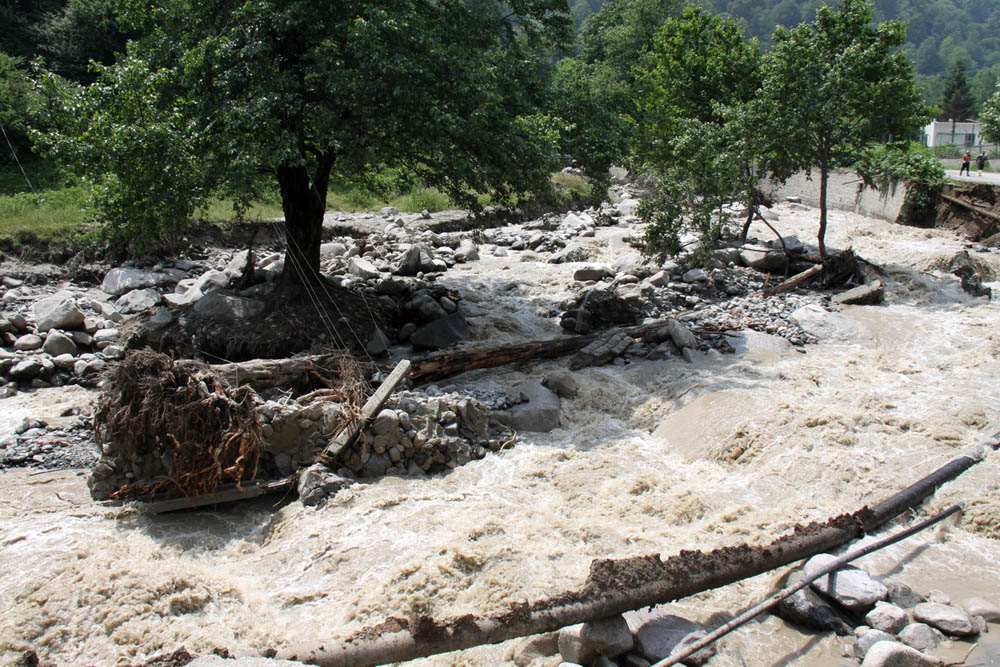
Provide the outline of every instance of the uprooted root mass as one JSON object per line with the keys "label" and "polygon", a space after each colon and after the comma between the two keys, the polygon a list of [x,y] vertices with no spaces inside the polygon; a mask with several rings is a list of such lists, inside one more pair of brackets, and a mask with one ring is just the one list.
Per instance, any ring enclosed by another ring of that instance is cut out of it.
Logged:
{"label": "uprooted root mass", "polygon": [[116,498],[151,497],[159,491],[174,490],[187,495],[210,493],[224,483],[239,483],[256,475],[262,447],[262,433],[253,390],[247,387],[233,388],[222,382],[202,363],[191,361],[176,361],[165,355],[147,350],[131,352],[106,374],[94,421],[96,442],[108,453],[122,459],[138,462],[153,460],[162,461],[164,470],[150,482],[126,484],[111,495]]}

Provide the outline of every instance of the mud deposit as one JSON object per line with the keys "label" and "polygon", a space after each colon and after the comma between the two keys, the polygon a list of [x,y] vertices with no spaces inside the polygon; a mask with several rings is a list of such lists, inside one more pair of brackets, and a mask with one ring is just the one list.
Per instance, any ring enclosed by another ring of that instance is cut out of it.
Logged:
{"label": "mud deposit", "polygon": [[[8,664],[28,648],[57,665],[120,664],[183,646],[199,655],[221,646],[238,654],[343,636],[388,619],[491,614],[585,585],[593,560],[769,543],[800,524],[821,521],[883,499],[999,429],[1000,307],[967,295],[945,267],[966,245],[949,231],[913,229],[833,211],[827,241],[831,247],[848,248],[886,268],[886,306],[845,306],[841,329],[799,352],[747,334],[732,354],[589,368],[577,372],[579,395],[563,402],[562,426],[549,434],[524,434],[516,445],[431,479],[388,478],[352,487],[318,510],[272,498],[223,509],[153,517],[92,504],[80,472],[12,470],[0,473],[0,659]],[[942,589],[958,600],[973,594],[999,602],[1000,458],[995,454],[936,493],[924,513],[964,500],[969,508],[954,526],[928,531],[858,562],[875,574],[900,577],[919,592]],[[574,265],[553,265],[529,251],[487,257],[448,270],[442,281],[486,313],[471,320],[476,345],[510,343],[557,334],[556,322],[542,315],[567,296]],[[769,616],[724,639],[712,666],[829,665],[838,662],[844,641],[832,636],[798,634]],[[675,612],[702,623],[745,608],[768,594],[780,571],[684,599]],[[475,372],[442,383],[442,387],[489,389],[564,367],[565,359]],[[419,665],[502,665],[508,643],[420,660]],[[637,231],[613,226],[588,239],[597,260],[611,263],[629,250],[622,237]],[[818,212],[779,207],[779,230],[811,240]],[[0,402],[0,424],[10,428],[38,407],[20,396]],[[1000,271],[1000,254],[970,251],[976,260]]]}

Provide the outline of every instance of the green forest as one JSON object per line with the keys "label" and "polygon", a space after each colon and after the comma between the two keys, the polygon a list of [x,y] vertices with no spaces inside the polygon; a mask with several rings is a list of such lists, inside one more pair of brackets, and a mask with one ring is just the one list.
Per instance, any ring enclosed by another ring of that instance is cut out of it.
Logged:
{"label": "green forest", "polygon": [[[926,102],[939,105],[948,73],[956,62],[965,62],[972,96],[978,107],[992,94],[1000,77],[1000,0],[874,0],[876,20],[899,19],[907,23],[907,39],[902,51],[911,59]],[[762,47],[769,48],[775,26],[792,27],[813,17],[824,0],[702,0],[701,4],[711,11],[728,15],[738,20],[748,35],[759,39]],[[606,0],[576,0],[572,4],[576,24],[581,27],[587,17],[599,10]]]}

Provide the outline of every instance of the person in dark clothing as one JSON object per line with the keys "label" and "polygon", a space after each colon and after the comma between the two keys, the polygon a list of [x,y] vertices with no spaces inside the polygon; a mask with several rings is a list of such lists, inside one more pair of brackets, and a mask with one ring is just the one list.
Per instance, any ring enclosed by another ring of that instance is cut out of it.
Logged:
{"label": "person in dark clothing", "polygon": [[985,166],[986,161],[987,161],[985,152],[981,151],[977,158],[977,166],[978,176],[982,176],[982,173]]}
{"label": "person in dark clothing", "polygon": [[967,176],[971,176],[970,172],[971,154],[967,151],[962,158],[962,164],[960,170],[960,177],[964,171]]}

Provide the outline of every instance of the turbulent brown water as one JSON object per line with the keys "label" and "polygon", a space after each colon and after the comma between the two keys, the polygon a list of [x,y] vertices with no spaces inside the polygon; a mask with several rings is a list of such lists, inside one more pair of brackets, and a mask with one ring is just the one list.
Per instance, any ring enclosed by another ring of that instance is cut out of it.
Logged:
{"label": "turbulent brown water", "polygon": [[[856,328],[851,336],[823,341],[801,354],[750,335],[747,352],[688,364],[679,359],[582,370],[580,397],[563,402],[563,426],[550,434],[526,434],[516,446],[433,479],[385,479],[355,486],[319,510],[271,500],[213,511],[150,518],[127,508],[98,507],[89,502],[82,473],[12,471],[0,475],[0,658],[8,663],[29,647],[59,665],[114,664],[182,646],[198,654],[222,646],[239,653],[306,640],[380,621],[385,615],[485,613],[580,585],[592,559],[769,541],[798,522],[820,519],[882,499],[999,429],[1000,307],[963,294],[955,278],[940,271],[964,245],[949,233],[912,229],[834,211],[827,241],[889,268],[887,306],[844,308]],[[961,500],[969,505],[957,525],[920,535],[859,562],[878,575],[892,574],[921,592],[940,588],[956,599],[975,594],[1000,603],[1000,515],[998,454],[941,489],[928,506],[933,510]],[[446,282],[491,312],[473,320],[480,341],[507,342],[556,333],[551,320],[538,316],[565,295],[573,267],[533,261],[530,252],[505,258],[488,257],[448,272]],[[796,633],[767,617],[722,641],[713,665],[835,665],[844,640]],[[767,594],[780,574],[775,572],[675,604],[679,613],[699,622],[747,607]],[[505,385],[561,366],[556,360],[527,368],[468,373],[453,384],[458,387]],[[415,665],[504,665],[508,644],[431,658]],[[816,212],[780,209],[779,230],[809,238],[814,234]],[[621,229],[604,229],[594,241],[604,261],[629,251]],[[0,426],[8,428],[34,408],[19,397],[0,403]],[[1000,270],[1000,257],[985,253],[983,261]]]}

